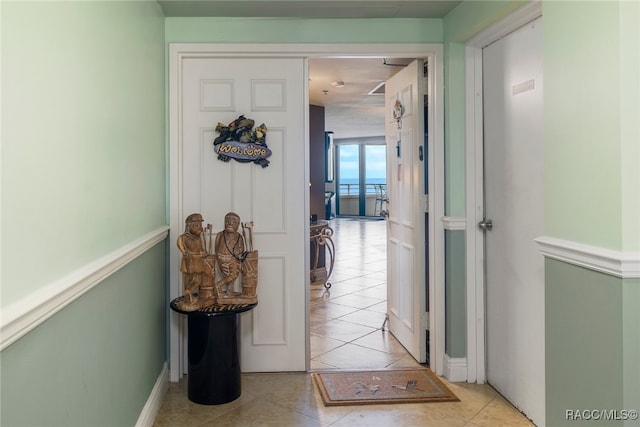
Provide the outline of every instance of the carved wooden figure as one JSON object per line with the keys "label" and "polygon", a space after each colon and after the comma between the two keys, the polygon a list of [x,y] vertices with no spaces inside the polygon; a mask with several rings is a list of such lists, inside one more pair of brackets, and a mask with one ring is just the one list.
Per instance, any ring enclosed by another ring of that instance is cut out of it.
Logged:
{"label": "carved wooden figure", "polygon": [[[202,290],[213,286],[209,285],[215,280],[215,258],[207,252],[206,248],[203,243],[202,234],[203,230],[202,225],[203,220],[201,215],[196,213],[188,216],[185,222],[186,226],[185,232],[177,238],[177,245],[182,254],[182,258],[180,270],[183,274],[184,298],[180,304],[180,308],[185,311],[194,311],[200,308],[207,298],[207,296],[202,294]],[[200,295],[195,294],[200,288]]]}
{"label": "carved wooden figure", "polygon": [[[239,215],[230,211],[225,217],[225,229],[216,235],[215,247],[218,266],[222,275],[222,279],[216,282],[216,290],[219,304],[231,304],[256,303],[257,299],[258,251],[253,251],[253,222],[242,223],[242,235],[237,230],[241,224]],[[240,275],[242,288],[241,292],[235,292],[234,283]],[[247,229],[249,230],[249,238],[246,234]]]}
{"label": "carved wooden figure", "polygon": [[[257,302],[258,251],[253,251],[253,222],[242,223],[243,233],[239,234],[240,217],[231,211],[225,217],[225,228],[216,235],[215,244],[211,245],[212,229],[209,223],[206,228],[206,235],[203,235],[202,218],[201,214],[192,214],[187,217],[185,233],[178,237],[177,245],[182,254],[181,271],[183,275],[184,295],[175,303],[182,311],[192,311],[242,304],[252,304]],[[235,293],[234,284],[239,276],[243,291]],[[216,272],[216,263],[222,277],[218,280]],[[249,237],[246,236],[246,229],[249,229]],[[248,242],[249,251],[245,250]],[[211,253],[215,247],[215,254]]]}
{"label": "carved wooden figure", "polygon": [[223,278],[216,282],[215,288],[219,297],[224,296],[233,295],[233,284],[239,275],[241,268],[241,264],[246,255],[244,241],[241,234],[237,231],[240,224],[240,218],[236,213],[230,212],[225,216],[224,225],[224,230],[220,232],[216,235],[215,246],[216,258]]}

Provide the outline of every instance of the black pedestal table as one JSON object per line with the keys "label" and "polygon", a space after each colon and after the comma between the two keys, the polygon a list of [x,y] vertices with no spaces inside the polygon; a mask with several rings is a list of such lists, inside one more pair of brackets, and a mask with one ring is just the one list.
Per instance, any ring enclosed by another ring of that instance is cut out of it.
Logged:
{"label": "black pedestal table", "polygon": [[231,402],[239,397],[241,393],[241,379],[239,329],[239,318],[241,313],[253,309],[257,304],[242,304],[226,306],[213,306],[205,307],[196,311],[183,311],[176,305],[183,297],[171,301],[171,309],[188,317],[188,397],[192,402],[208,405],[213,405]]}

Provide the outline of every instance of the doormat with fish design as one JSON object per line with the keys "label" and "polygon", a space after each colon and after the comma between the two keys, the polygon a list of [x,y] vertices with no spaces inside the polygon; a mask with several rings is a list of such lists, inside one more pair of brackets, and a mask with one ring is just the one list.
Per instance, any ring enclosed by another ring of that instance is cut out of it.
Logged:
{"label": "doormat with fish design", "polygon": [[334,371],[313,373],[312,376],[320,392],[325,406],[355,405],[393,403],[451,402],[459,400],[445,385],[441,380],[428,369],[396,369],[392,370],[360,371]]}

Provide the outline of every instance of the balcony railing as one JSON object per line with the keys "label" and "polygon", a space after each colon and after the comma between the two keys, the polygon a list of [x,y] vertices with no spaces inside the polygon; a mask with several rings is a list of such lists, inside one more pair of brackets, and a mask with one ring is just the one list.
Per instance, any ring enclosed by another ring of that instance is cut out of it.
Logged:
{"label": "balcony railing", "polygon": [[[360,216],[360,185],[357,183],[341,183],[339,186],[339,215],[351,215]],[[365,183],[365,216],[379,216],[382,209],[387,209],[386,202],[380,201],[386,197],[386,184],[374,183]]]}
{"label": "balcony railing", "polygon": [[[360,183],[341,183],[339,186],[339,194],[342,196],[359,196]],[[365,183],[365,195],[375,195],[380,193],[381,190],[386,195],[386,184],[374,183]]]}

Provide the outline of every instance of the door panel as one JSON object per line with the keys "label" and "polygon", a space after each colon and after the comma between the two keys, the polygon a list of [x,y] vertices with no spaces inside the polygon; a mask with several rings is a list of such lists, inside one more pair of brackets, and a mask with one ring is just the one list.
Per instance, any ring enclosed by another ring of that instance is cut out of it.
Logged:
{"label": "door panel", "polygon": [[[418,148],[422,143],[421,137],[424,133],[424,122],[422,104],[425,91],[422,60],[416,60],[386,82],[386,101],[385,105],[388,179],[387,186],[389,202],[389,215],[387,219],[388,241],[388,304],[389,327],[391,332],[402,344],[416,360],[422,363],[426,362],[426,315],[427,317],[424,253],[425,232],[423,218],[421,207],[427,205],[419,199],[425,197],[424,180],[424,168],[418,158]],[[394,116],[394,106],[398,100],[404,109],[400,122]]]}
{"label": "door panel", "polygon": [[543,258],[538,251],[534,239],[543,234],[543,152],[542,99],[542,22],[540,18],[483,49],[485,195],[485,218],[492,220],[493,228],[485,233],[486,265],[487,379],[491,384],[538,425],[544,425],[544,295]]}
{"label": "door panel", "polygon": [[[180,157],[180,214],[182,222],[190,213],[200,212],[216,233],[222,229],[224,216],[229,210],[238,213],[243,222],[254,221],[254,246],[259,252],[258,283],[258,307],[241,316],[241,364],[243,371],[296,371],[305,369],[305,305],[299,302],[305,301],[305,246],[308,242],[305,226],[305,203],[308,199],[305,175],[304,95],[305,89],[303,58],[276,59],[258,58],[193,58],[182,59],[181,77]],[[216,136],[215,127],[218,122],[227,124],[242,114],[254,120],[256,126],[265,123],[268,129],[266,141],[273,154],[269,157],[270,165],[264,168],[252,163],[224,162],[217,159],[212,143]],[[172,289],[181,290],[181,284],[172,283]],[[177,269],[180,263],[172,262],[171,269]]]}

